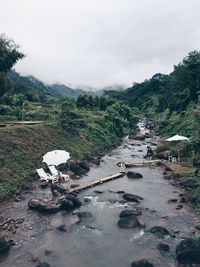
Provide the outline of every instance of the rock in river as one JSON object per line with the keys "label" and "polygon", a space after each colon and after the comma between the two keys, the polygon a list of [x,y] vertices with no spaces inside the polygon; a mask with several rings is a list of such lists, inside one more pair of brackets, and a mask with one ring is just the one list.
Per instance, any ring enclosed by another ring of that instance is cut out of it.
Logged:
{"label": "rock in river", "polygon": [[117,223],[120,228],[131,228],[140,227],[141,225],[138,219],[135,215],[131,215],[133,216],[124,217],[119,219],[118,223]]}
{"label": "rock in river", "polygon": [[169,236],[170,234],[170,232],[165,228],[161,226],[156,226],[152,227],[149,231],[154,234],[158,235],[162,237],[165,236]]}
{"label": "rock in river", "polygon": [[200,240],[196,239],[188,238],[184,240],[183,240],[177,245],[176,250],[176,255],[177,261],[181,264],[200,264]]}
{"label": "rock in river", "polygon": [[49,264],[45,262],[41,262],[35,267],[50,267],[50,264]]}
{"label": "rock in river", "polygon": [[120,213],[119,217],[121,218],[130,216],[135,215],[136,216],[140,216],[142,213],[140,209],[133,209],[131,210],[124,210]]}
{"label": "rock in river", "polygon": [[0,253],[3,253],[9,250],[10,248],[10,244],[11,246],[10,242],[6,241],[5,237],[3,236],[4,237],[0,237]]}
{"label": "rock in river", "polygon": [[127,177],[130,178],[134,178],[138,179],[143,178],[143,175],[139,173],[131,171],[128,171],[127,173]]}
{"label": "rock in river", "polygon": [[29,210],[30,209],[37,210],[41,212],[51,213],[55,213],[59,211],[60,207],[60,205],[58,205],[50,201],[44,201],[40,199],[30,199],[28,203]]}
{"label": "rock in river", "polygon": [[80,207],[82,203],[81,202],[78,198],[71,194],[67,194],[65,197],[65,199],[71,201],[73,204],[74,208],[79,208]]}
{"label": "rock in river", "polygon": [[169,245],[165,243],[161,242],[160,242],[157,247],[160,251],[168,252],[170,249]]}
{"label": "rock in river", "polygon": [[130,265],[133,267],[154,267],[154,265],[148,261],[143,259],[144,260],[136,261],[138,262],[134,262]]}
{"label": "rock in river", "polygon": [[140,197],[140,196],[127,193],[126,192],[123,196],[124,199],[131,202],[139,202],[144,199],[142,198],[144,197]]}

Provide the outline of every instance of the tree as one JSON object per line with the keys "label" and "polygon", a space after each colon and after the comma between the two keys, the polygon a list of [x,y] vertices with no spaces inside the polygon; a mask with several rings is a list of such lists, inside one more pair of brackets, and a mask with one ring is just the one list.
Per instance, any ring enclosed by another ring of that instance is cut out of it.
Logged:
{"label": "tree", "polygon": [[7,76],[7,72],[11,70],[11,69],[18,60],[22,59],[25,55],[21,52],[19,50],[19,46],[16,44],[15,44],[13,40],[9,39],[4,35],[0,35],[0,96],[1,96],[10,89],[12,85],[8,77]]}
{"label": "tree", "polygon": [[19,51],[19,47],[12,39],[8,39],[5,35],[0,35],[0,72],[8,72],[14,65],[18,60],[22,59],[25,55],[21,52]]}

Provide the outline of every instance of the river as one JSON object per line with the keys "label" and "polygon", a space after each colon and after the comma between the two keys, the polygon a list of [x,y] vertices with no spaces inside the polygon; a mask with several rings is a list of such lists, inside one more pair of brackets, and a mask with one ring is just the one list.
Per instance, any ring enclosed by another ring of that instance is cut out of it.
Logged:
{"label": "river", "polygon": [[[77,216],[70,213],[62,212],[52,215],[44,215],[27,209],[27,201],[31,198],[42,194],[45,196],[50,194],[50,190],[44,190],[38,189],[33,192],[26,195],[26,200],[19,202],[15,202],[11,201],[0,206],[1,214],[5,217],[24,217],[23,228],[21,225],[15,235],[19,239],[15,246],[13,246],[9,253],[0,259],[0,266],[5,267],[33,267],[37,265],[36,261],[39,259],[49,263],[51,267],[105,267],[109,266],[122,267],[130,267],[132,262],[145,258],[153,263],[157,267],[170,267],[175,266],[175,245],[184,237],[193,236],[194,226],[196,217],[192,209],[189,204],[185,204],[182,210],[176,210],[177,203],[168,203],[169,199],[177,198],[182,189],[177,188],[170,184],[170,181],[163,179],[163,168],[156,166],[140,167],[128,169],[141,173],[144,177],[141,179],[128,179],[126,176],[84,191],[78,194],[83,204],[80,209],[82,211],[88,211],[92,213],[92,218],[85,219],[82,223],[76,224]],[[121,161],[141,161],[147,149],[148,142],[157,142],[156,138],[143,141],[138,141],[125,138],[121,145],[109,154],[104,156],[99,167],[92,167],[88,174],[78,181],[78,183],[84,183],[90,180],[104,177],[118,172],[117,163]],[[135,229],[122,229],[117,226],[117,222],[119,219],[119,213],[123,210],[132,207],[136,205],[142,208],[142,215],[138,217],[140,222],[145,223],[145,228]],[[170,231],[176,233],[174,237],[159,238],[148,231],[152,226],[163,226]],[[118,191],[123,191],[141,196],[145,199],[138,204],[130,203],[121,203],[122,198],[122,194],[116,193]],[[165,253],[157,249],[157,245],[162,241],[170,245],[170,251]],[[58,231],[57,227],[62,224],[67,224],[67,232]],[[100,194],[94,191],[98,189],[103,192]]]}

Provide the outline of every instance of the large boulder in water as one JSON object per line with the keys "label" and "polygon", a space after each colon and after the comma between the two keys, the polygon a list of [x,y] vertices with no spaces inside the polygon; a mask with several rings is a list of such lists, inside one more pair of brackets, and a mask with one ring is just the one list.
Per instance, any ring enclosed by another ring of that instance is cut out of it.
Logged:
{"label": "large boulder in water", "polygon": [[143,175],[139,173],[131,171],[128,171],[127,174],[128,179],[129,178],[133,178],[138,179],[143,178]]}
{"label": "large boulder in water", "polygon": [[183,240],[177,245],[176,250],[176,255],[177,261],[181,264],[200,264],[200,240],[196,239],[188,238],[184,240]]}
{"label": "large boulder in water", "polygon": [[5,237],[3,236],[4,237],[0,237],[0,253],[2,253],[7,252],[10,248],[11,245],[9,241],[6,241]]}
{"label": "large boulder in water", "polygon": [[155,226],[153,227],[149,230],[151,233],[152,233],[162,237],[163,236],[169,236],[170,234],[170,232],[165,228],[161,226]]}
{"label": "large boulder in water", "polygon": [[140,216],[142,213],[140,209],[133,209],[131,210],[124,210],[120,213],[119,217],[121,218],[130,216],[135,215],[136,216]]}
{"label": "large boulder in water", "polygon": [[134,262],[130,265],[133,267],[154,267],[154,265],[148,261],[143,259],[144,260],[136,261],[138,262]]}
{"label": "large boulder in water", "polygon": [[125,193],[124,195],[123,193],[123,198],[128,201],[133,202],[139,202],[144,199],[142,198],[144,197],[140,197],[140,196],[127,193]]}
{"label": "large boulder in water", "polygon": [[74,205],[73,205],[72,201],[71,201],[67,199],[63,199],[62,201],[61,199],[61,207],[60,205],[61,209],[63,209],[67,211],[72,211],[74,209]]}
{"label": "large boulder in water", "polygon": [[118,223],[117,223],[120,228],[131,228],[140,227],[141,225],[138,219],[135,215],[131,215],[133,216],[124,217],[119,219]]}
{"label": "large boulder in water", "polygon": [[65,199],[71,201],[73,204],[74,208],[79,208],[82,204],[80,200],[78,198],[71,194],[67,194],[65,197]]}
{"label": "large boulder in water", "polygon": [[60,207],[60,205],[57,205],[53,203],[39,203],[38,207],[38,211],[46,213],[57,213],[59,211]]}
{"label": "large boulder in water", "polygon": [[29,210],[30,209],[37,210],[41,212],[50,213],[55,213],[59,211],[60,207],[61,206],[50,201],[44,201],[40,199],[30,199],[28,203]]}

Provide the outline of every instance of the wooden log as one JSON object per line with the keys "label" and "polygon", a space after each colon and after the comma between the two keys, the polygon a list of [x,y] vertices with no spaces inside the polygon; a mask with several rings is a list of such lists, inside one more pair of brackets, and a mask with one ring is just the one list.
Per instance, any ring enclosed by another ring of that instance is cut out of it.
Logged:
{"label": "wooden log", "polygon": [[137,162],[129,162],[125,163],[125,166],[128,167],[142,167],[147,166],[153,164],[161,163],[163,161],[159,160],[143,160],[145,161]]}
{"label": "wooden log", "polygon": [[72,188],[66,191],[68,192],[66,193],[77,192],[81,190],[84,190],[88,188],[96,186],[105,182],[111,181],[111,180],[119,178],[124,176],[125,174],[120,172],[120,173],[115,174],[107,177],[95,180],[93,180],[85,184],[79,186],[75,188]]}

